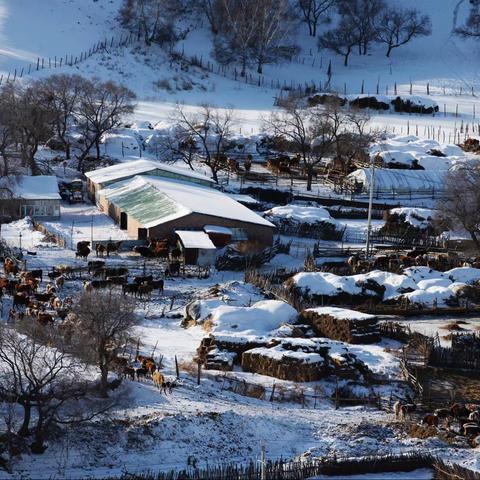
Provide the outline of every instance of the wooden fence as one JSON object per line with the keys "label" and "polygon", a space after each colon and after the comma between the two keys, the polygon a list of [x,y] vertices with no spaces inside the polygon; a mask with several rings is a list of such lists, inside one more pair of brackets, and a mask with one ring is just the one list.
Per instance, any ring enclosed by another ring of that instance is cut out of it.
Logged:
{"label": "wooden fence", "polygon": [[[120,478],[124,479],[133,478],[140,480],[302,480],[319,475],[334,475],[365,474],[399,472],[407,472],[422,468],[434,468],[435,459],[429,455],[412,451],[407,451],[401,454],[365,456],[358,458],[347,457],[313,458],[304,458],[296,460],[288,460],[280,459],[273,461],[252,460],[242,464],[230,464],[200,468],[190,467],[186,470],[154,473],[150,472],[142,474],[125,472]],[[112,480],[116,477],[107,477],[102,480]]]}

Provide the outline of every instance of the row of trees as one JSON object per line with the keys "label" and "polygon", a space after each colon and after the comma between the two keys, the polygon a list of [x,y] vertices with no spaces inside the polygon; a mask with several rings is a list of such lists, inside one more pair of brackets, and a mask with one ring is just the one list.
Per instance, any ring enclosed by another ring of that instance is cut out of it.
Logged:
{"label": "row of trees", "polygon": [[[132,328],[136,321],[133,301],[109,292],[82,294],[75,308],[75,312],[62,328],[42,326],[30,318],[17,325],[18,330],[4,325],[0,327],[0,400],[3,404],[5,434],[2,442],[22,449],[22,443],[32,437],[31,450],[35,453],[43,453],[47,436],[60,426],[81,424],[107,412],[115,403],[108,396],[108,391],[112,384],[108,382],[109,372],[114,368],[117,355],[129,339]],[[100,370],[100,382],[97,377],[92,365]]]}
{"label": "row of trees", "polygon": [[320,48],[330,50],[344,57],[344,65],[347,66],[350,55],[356,48],[359,55],[368,55],[370,44],[375,43],[386,45],[386,56],[390,57],[392,50],[406,44],[416,37],[431,35],[431,23],[429,17],[421,14],[415,9],[407,9],[390,6],[383,0],[336,0],[336,7],[340,16],[340,21],[336,27],[327,31],[318,38],[318,44]]}
{"label": "row of trees", "polygon": [[[288,154],[300,156],[302,167],[307,179],[307,189],[311,190],[315,169],[327,158],[338,158],[347,172],[353,159],[365,151],[370,143],[375,139],[375,135],[367,131],[369,118],[365,111],[355,110],[344,110],[337,103],[333,102],[320,108],[305,109],[298,100],[291,100],[284,103],[282,109],[273,113],[264,120],[264,140],[274,150]],[[213,179],[218,182],[219,172],[230,169],[229,154],[236,144],[233,138],[233,130],[236,120],[233,110],[215,108],[209,105],[204,105],[195,112],[190,113],[178,106],[171,118],[171,126],[165,133],[159,133],[156,139],[149,142],[149,148],[154,149],[158,156],[167,161],[183,161],[189,168],[194,169],[194,161],[198,161],[208,167]]]}
{"label": "row of trees", "polygon": [[36,175],[42,173],[35,159],[40,144],[54,141],[65,151],[67,159],[71,157],[71,149],[74,133],[78,134],[82,140],[75,142],[79,170],[83,169],[84,160],[95,148],[96,158],[100,159],[100,141],[105,133],[119,125],[124,116],[134,111],[134,94],[127,88],[109,81],[103,83],[97,79],[90,80],[78,75],[55,75],[42,79],[35,80],[29,83],[13,82],[4,84],[0,91],[0,154],[3,160],[3,175],[13,173],[10,168],[12,152],[19,149],[23,166],[29,168],[32,174]]}

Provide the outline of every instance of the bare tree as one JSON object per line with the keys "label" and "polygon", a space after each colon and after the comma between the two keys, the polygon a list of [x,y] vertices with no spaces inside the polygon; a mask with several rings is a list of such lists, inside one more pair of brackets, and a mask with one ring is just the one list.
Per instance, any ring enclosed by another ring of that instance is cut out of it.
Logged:
{"label": "bare tree", "polygon": [[358,37],[358,53],[361,55],[367,55],[369,44],[376,40],[376,20],[385,9],[385,5],[384,0],[337,0],[338,8],[340,15],[347,21],[346,24],[351,26],[355,25]]}
{"label": "bare tree", "polygon": [[39,92],[45,105],[52,113],[53,125],[55,134],[58,139],[63,145],[67,159],[69,159],[71,146],[69,131],[75,113],[78,107],[81,95],[88,83],[85,79],[78,75],[70,75],[63,74],[59,75],[53,75],[41,80],[37,81]]}
{"label": "bare tree", "polygon": [[192,170],[194,170],[194,161],[198,156],[200,151],[190,131],[188,131],[176,124],[177,119],[174,115],[171,121],[174,126],[166,131],[158,133],[154,138],[149,141],[148,147],[149,151],[156,154],[157,158],[165,162],[169,162],[174,163],[178,161],[182,161]]}
{"label": "bare tree", "polygon": [[445,189],[443,197],[438,202],[437,207],[437,219],[442,227],[452,230],[464,229],[469,234],[477,249],[480,250],[480,170],[475,166],[466,166],[449,172],[445,179]]}
{"label": "bare tree", "polygon": [[0,90],[0,154],[2,157],[3,163],[2,176],[7,176],[11,173],[9,149],[15,141],[14,133],[16,125],[15,99],[12,90],[13,84],[8,84],[1,89]]}
{"label": "bare tree", "polygon": [[357,24],[352,19],[342,18],[337,28],[327,31],[318,38],[318,44],[320,48],[333,51],[335,53],[344,57],[344,65],[348,67],[348,61],[353,48],[361,42],[361,36]]}
{"label": "bare tree", "polygon": [[124,86],[116,84],[110,81],[104,82],[95,79],[92,81],[86,81],[82,88],[80,101],[75,116],[77,120],[79,129],[83,135],[84,139],[84,146],[81,153],[78,157],[78,170],[82,170],[84,161],[93,146],[95,148],[97,161],[100,159],[100,144],[102,136],[107,132],[112,129],[119,126],[126,115],[133,113],[135,96],[133,92]]}
{"label": "bare tree", "polygon": [[30,425],[33,419],[32,410],[36,410],[35,424],[33,428],[34,439],[31,450],[35,453],[43,453],[45,436],[53,424],[71,421],[71,417],[65,408],[85,397],[89,390],[87,383],[81,379],[85,369],[83,365],[61,348],[50,347],[43,344],[35,334],[35,329],[30,330],[31,336],[23,335],[8,327],[4,326],[0,328],[0,398],[7,403],[18,404],[23,408],[23,416],[18,434],[26,438],[30,433]]}
{"label": "bare tree", "polygon": [[291,8],[288,0],[257,0],[257,26],[255,35],[252,41],[250,49],[257,65],[257,73],[263,74],[263,64],[275,62],[283,58],[288,58],[292,56],[297,52],[298,48],[292,41],[295,26]]}
{"label": "bare tree", "polygon": [[470,0],[470,9],[469,14],[466,19],[464,24],[455,28],[454,32],[458,35],[465,38],[480,38],[480,2],[477,0]]}
{"label": "bare tree", "polygon": [[318,23],[327,16],[327,14],[337,2],[337,0],[297,0],[297,5],[302,15],[303,21],[307,23],[309,30],[309,34],[312,36],[316,36]]}
{"label": "bare tree", "polygon": [[206,18],[210,26],[211,32],[216,35],[219,31],[219,25],[222,25],[223,20],[222,17],[223,10],[221,4],[222,0],[197,0],[196,4],[198,9]]}
{"label": "bare tree", "polygon": [[181,0],[125,0],[119,12],[119,18],[122,26],[137,34],[138,39],[143,38],[146,45],[150,46],[153,43],[158,43],[175,42],[178,38],[175,28],[177,21],[183,14],[187,10],[188,2]]}
{"label": "bare tree", "polygon": [[35,160],[35,156],[41,143],[45,142],[52,136],[52,120],[53,116],[51,110],[42,101],[40,92],[37,83],[23,84],[17,82],[4,85],[2,89],[2,103],[7,106],[3,120],[7,123],[3,124],[8,127],[9,135],[11,135],[14,143],[19,144],[23,167],[28,167],[33,175],[37,175],[42,173]]}
{"label": "bare tree", "polygon": [[136,317],[134,312],[135,304],[130,298],[117,294],[111,291],[101,291],[85,292],[79,299],[74,311],[78,316],[78,324],[72,337],[75,343],[75,352],[87,362],[97,365],[100,370],[100,380],[99,389],[102,396],[106,397],[108,390],[108,375],[114,365],[119,349],[125,345],[132,333],[132,329],[136,322]]}
{"label": "bare tree", "polygon": [[218,35],[215,39],[215,56],[220,63],[230,63],[238,58],[241,66],[240,76],[245,76],[247,67],[250,60],[250,50],[258,29],[257,22],[259,17],[260,3],[256,0],[221,0],[221,6],[225,20],[222,24]]}
{"label": "bare tree", "polygon": [[[225,153],[232,131],[231,131],[234,121],[234,115],[232,109],[221,110],[208,105],[203,105],[197,113],[187,114],[181,107],[177,107],[175,114],[177,119],[176,128],[181,131],[193,141],[198,149],[200,157],[200,161],[210,169],[214,181],[218,183],[218,173],[227,168],[227,158]],[[191,144],[188,144],[187,149],[191,149]]]}
{"label": "bare tree", "polygon": [[376,33],[378,41],[387,45],[386,57],[390,57],[392,50],[406,44],[416,37],[423,36],[427,36],[431,34],[431,25],[430,18],[426,15],[420,15],[418,11],[414,9],[410,9],[406,10],[389,8],[385,11],[378,21],[378,28],[376,28]]}

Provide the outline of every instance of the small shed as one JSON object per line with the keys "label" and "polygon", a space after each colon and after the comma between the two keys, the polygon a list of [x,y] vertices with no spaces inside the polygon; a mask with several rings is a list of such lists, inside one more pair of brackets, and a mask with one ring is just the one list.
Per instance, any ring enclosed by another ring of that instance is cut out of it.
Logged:
{"label": "small shed", "polygon": [[206,232],[210,239],[217,248],[222,248],[226,246],[231,243],[233,235],[233,231],[229,228],[220,226],[212,225],[207,225],[202,229]]}
{"label": "small shed", "polygon": [[60,217],[60,208],[61,198],[56,177],[43,175],[37,176],[30,176],[25,175],[14,177],[2,177],[0,184],[0,215],[10,218],[14,220],[28,216],[32,218],[53,219]]}
{"label": "small shed", "polygon": [[200,231],[177,230],[175,233],[178,238],[178,242],[184,256],[185,265],[196,265],[202,267],[207,267],[213,264],[215,260],[216,247],[211,240],[207,233]]}

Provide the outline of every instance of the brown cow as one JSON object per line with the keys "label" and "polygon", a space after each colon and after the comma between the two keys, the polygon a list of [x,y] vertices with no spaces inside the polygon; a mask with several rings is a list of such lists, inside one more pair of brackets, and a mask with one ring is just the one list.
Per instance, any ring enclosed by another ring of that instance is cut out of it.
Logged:
{"label": "brown cow", "polygon": [[159,371],[157,369],[152,375],[153,384],[159,388],[159,390],[162,386],[165,380],[165,378],[163,374]]}
{"label": "brown cow", "polygon": [[422,420],[422,424],[426,424],[426,425],[438,427],[439,422],[439,418],[437,415],[433,414],[428,414],[424,416]]}
{"label": "brown cow", "polygon": [[39,312],[37,316],[37,319],[41,325],[45,326],[49,324],[53,324],[54,322],[54,318],[52,314],[48,313]]}

